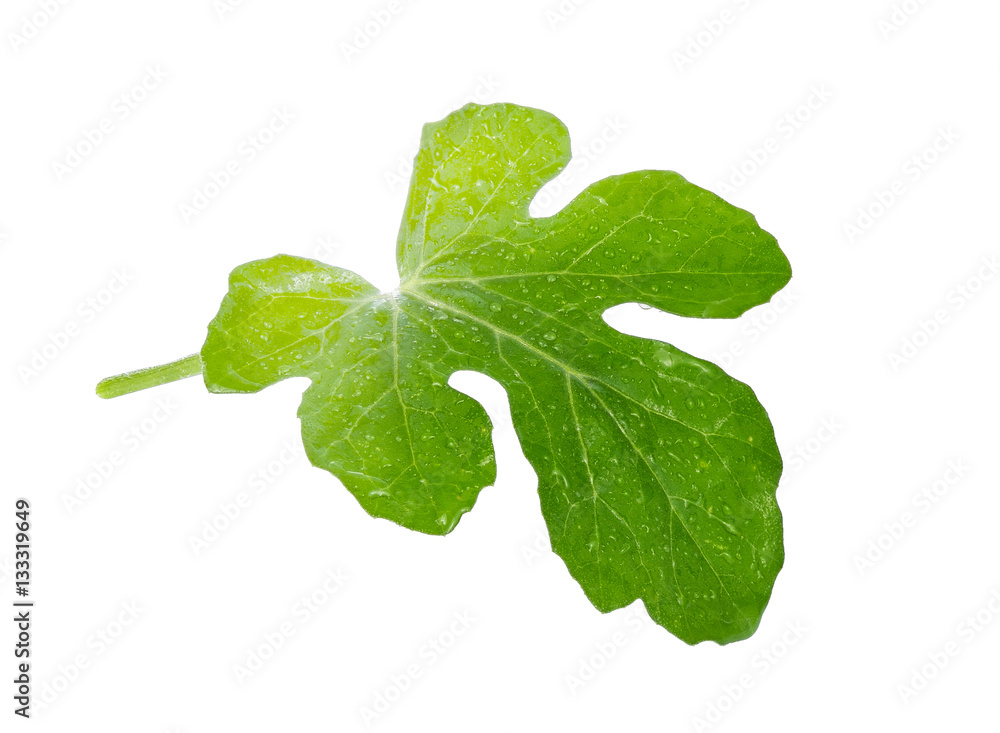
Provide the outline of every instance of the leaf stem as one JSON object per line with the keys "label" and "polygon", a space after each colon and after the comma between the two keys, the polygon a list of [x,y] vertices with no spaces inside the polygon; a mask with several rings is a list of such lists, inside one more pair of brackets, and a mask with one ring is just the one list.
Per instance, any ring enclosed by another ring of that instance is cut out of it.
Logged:
{"label": "leaf stem", "polygon": [[96,389],[98,396],[108,399],[198,375],[202,373],[202,363],[198,353],[163,365],[145,368],[110,377],[100,381]]}

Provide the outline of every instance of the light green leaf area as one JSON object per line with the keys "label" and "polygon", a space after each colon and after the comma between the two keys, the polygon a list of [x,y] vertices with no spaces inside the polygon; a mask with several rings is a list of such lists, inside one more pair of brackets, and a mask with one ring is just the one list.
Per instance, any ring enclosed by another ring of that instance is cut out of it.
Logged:
{"label": "light green leaf area", "polygon": [[741,640],[755,631],[783,560],[781,516],[774,495],[783,466],[768,417],[751,389],[710,363],[661,342],[626,336],[607,326],[601,314],[618,304],[637,301],[680,316],[730,319],[767,300],[790,279],[790,266],[773,237],[759,228],[753,216],[669,171],[643,171],[607,178],[591,186],[554,217],[532,218],[528,206],[534,196],[570,159],[569,135],[559,119],[542,111],[504,104],[466,107],[424,129],[398,242],[399,288],[382,293],[350,271],[286,255],[241,266],[232,273],[229,290],[200,355],[206,383],[214,392],[253,392],[290,376],[312,379],[298,410],[309,460],[338,477],[370,514],[428,534],[448,534],[496,476],[490,422],[480,404],[446,384],[456,370],[478,370],[506,388],[520,447],[537,473],[540,503],[553,547],[592,603],[604,613],[641,599],[654,620],[688,643]]}

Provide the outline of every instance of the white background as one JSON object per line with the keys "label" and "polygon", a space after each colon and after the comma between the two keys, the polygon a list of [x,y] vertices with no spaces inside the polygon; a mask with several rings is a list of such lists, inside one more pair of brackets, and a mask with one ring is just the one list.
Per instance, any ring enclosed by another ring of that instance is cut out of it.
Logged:
{"label": "white background", "polygon": [[[459,2],[244,2],[224,13],[210,0],[153,4],[105,0],[65,4],[9,0],[0,13],[0,257],[2,314],[3,604],[12,602],[13,499],[23,495],[33,503],[33,665],[37,730],[361,730],[380,693],[393,701],[370,726],[378,730],[885,730],[995,729],[999,592],[996,331],[1000,286],[987,262],[1000,251],[996,230],[1000,5],[985,1],[908,3],[894,26],[891,0],[703,2]],[[689,647],[649,621],[640,605],[601,616],[546,546],[533,475],[516,446],[502,390],[484,379],[465,381],[495,417],[499,478],[450,537],[427,537],[367,516],[335,479],[282,448],[299,445],[295,412],[305,381],[291,380],[253,396],[210,396],[196,378],[105,403],[93,395],[100,377],[197,352],[235,265],[281,252],[324,259],[391,289],[395,236],[420,127],[470,100],[515,102],[552,111],[569,126],[580,159],[535,209],[551,213],[599,177],[644,168],[669,168],[749,209],[780,242],[795,272],[783,296],[735,321],[688,321],[629,305],[607,316],[621,330],[665,340],[719,363],[754,388],[772,418],[787,467],[777,495],[785,518],[787,560],[758,633],[743,643]],[[180,209],[232,158],[243,169],[203,212],[185,221]],[[282,106],[296,118],[251,162],[237,151]],[[235,669],[286,621],[294,631],[257,672],[239,681]],[[2,624],[3,730],[12,724],[13,623]],[[251,501],[200,553],[191,545],[242,491]],[[80,144],[104,117],[114,126],[92,150]],[[347,577],[333,595],[321,591],[327,571]],[[105,479],[94,474],[115,450],[123,459]],[[458,613],[473,619],[454,639],[447,634]],[[135,94],[150,67],[167,76]],[[273,478],[259,494],[250,481],[261,469]],[[323,599],[304,622],[300,597]],[[881,210],[878,197],[896,181],[895,200]],[[430,638],[453,644],[440,655],[425,646]],[[134,108],[123,120],[121,94],[132,95]],[[411,664],[420,676],[408,684],[399,680]]]}

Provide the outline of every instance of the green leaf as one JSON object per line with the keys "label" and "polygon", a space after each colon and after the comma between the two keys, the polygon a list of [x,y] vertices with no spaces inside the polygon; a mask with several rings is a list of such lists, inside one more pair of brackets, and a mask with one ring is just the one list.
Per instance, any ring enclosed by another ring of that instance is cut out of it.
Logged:
{"label": "green leaf", "polygon": [[[569,135],[558,118],[538,110],[504,104],[470,105],[425,128],[397,245],[401,285],[384,294],[353,273],[311,260],[282,255],[238,267],[200,355],[205,382],[212,392],[254,392],[285,378],[305,376],[311,380],[298,411],[309,460],[337,476],[370,514],[428,534],[448,534],[495,477],[490,421],[479,404],[446,384],[455,370],[477,370],[504,385],[523,452],[537,473],[541,507],[554,549],[594,605],[604,613],[641,599],[654,620],[688,643],[743,640],[756,629],[783,560],[781,516],[774,495],[783,466],[768,417],[751,389],[712,364],[660,342],[626,336],[606,325],[602,313],[619,303],[640,302],[684,317],[733,318],[768,299],[790,279],[790,266],[773,237],[759,228],[753,216],[670,172],[649,170],[611,177],[592,185],[555,216],[534,219],[527,210],[533,197],[570,159]],[[130,390],[115,378],[101,385],[105,397]]]}

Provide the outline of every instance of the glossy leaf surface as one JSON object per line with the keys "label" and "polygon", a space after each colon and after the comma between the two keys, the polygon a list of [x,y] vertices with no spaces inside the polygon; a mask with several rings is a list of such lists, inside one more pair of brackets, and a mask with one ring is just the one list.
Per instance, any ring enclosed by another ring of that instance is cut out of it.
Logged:
{"label": "glossy leaf surface", "polygon": [[253,392],[290,376],[312,379],[298,410],[309,460],[337,476],[369,513],[425,533],[449,533],[495,475],[490,420],[477,402],[447,385],[455,370],[479,370],[504,386],[523,451],[538,475],[538,493],[553,547],[596,608],[606,612],[642,599],[653,619],[687,642],[741,640],[755,631],[783,560],[781,517],[774,495],[783,466],[767,415],[750,388],[711,364],[664,343],[622,335],[602,320],[603,311],[619,303],[640,302],[684,317],[733,318],[768,299],[790,279],[790,267],[773,237],[759,228],[753,216],[668,171],[643,171],[607,178],[591,186],[554,217],[532,218],[527,207],[541,186],[564,168],[570,157],[569,135],[558,119],[544,112],[511,105],[468,106],[425,128],[397,245],[401,285],[384,294],[353,273],[312,260],[283,256],[239,266],[200,355],[207,386],[215,392]]}

